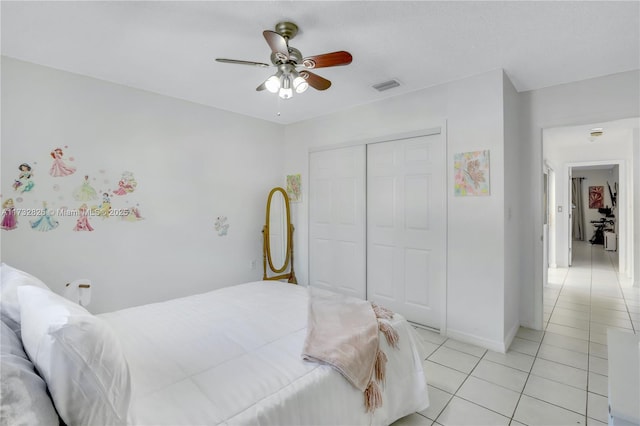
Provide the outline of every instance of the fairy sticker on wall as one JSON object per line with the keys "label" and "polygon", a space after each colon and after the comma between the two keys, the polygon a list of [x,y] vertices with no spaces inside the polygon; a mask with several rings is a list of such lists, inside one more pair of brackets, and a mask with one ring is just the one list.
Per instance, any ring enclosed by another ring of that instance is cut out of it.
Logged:
{"label": "fairy sticker on wall", "polygon": [[103,193],[103,198],[102,203],[98,206],[93,206],[91,210],[94,215],[100,216],[105,219],[110,217],[111,207],[111,203],[109,193]]}
{"label": "fairy sticker on wall", "polygon": [[[75,166],[67,165],[63,159],[64,154],[61,148],[55,148],[50,154],[53,159],[53,163],[49,172],[51,176],[56,177],[62,177],[67,176],[73,174],[76,170]],[[69,160],[71,161],[74,159],[70,158]]]}
{"label": "fairy sticker on wall", "polygon": [[73,195],[74,199],[78,201],[87,201],[99,199],[96,190],[90,185],[89,180],[89,176],[85,174],[84,180],[81,186],[74,190]]}
{"label": "fairy sticker on wall", "polygon": [[214,227],[218,234],[218,236],[226,236],[228,231],[229,225],[227,222],[227,217],[225,216],[220,216],[216,218],[216,219]]}
{"label": "fairy sticker on wall", "polygon": [[143,220],[144,218],[142,217],[138,207],[136,205],[135,207],[131,207],[125,210],[124,214],[121,217],[123,221],[132,222]]}
{"label": "fairy sticker on wall", "polygon": [[35,209],[40,212],[40,217],[35,221],[30,221],[31,228],[38,231],[45,232],[55,229],[59,226],[59,222],[51,216],[47,207],[47,203],[43,201],[43,205],[42,209]]}
{"label": "fairy sticker on wall", "polygon": [[27,163],[23,163],[17,168],[21,171],[18,177],[14,182],[13,186],[14,190],[21,193],[30,192],[33,188],[35,184],[32,179],[32,170],[31,166]]}
{"label": "fairy sticker on wall", "polygon": [[2,205],[2,218],[0,226],[3,230],[12,230],[17,228],[18,222],[13,199],[9,197]]}
{"label": "fairy sticker on wall", "polygon": [[125,195],[130,193],[134,191],[137,186],[137,182],[134,177],[132,172],[126,171],[122,173],[122,176],[118,183],[118,189],[112,192],[116,195]]}
{"label": "fairy sticker on wall", "polygon": [[89,222],[89,218],[90,210],[86,204],[82,204],[78,211],[78,218],[75,227],[72,229],[75,231],[93,231],[94,229]]}

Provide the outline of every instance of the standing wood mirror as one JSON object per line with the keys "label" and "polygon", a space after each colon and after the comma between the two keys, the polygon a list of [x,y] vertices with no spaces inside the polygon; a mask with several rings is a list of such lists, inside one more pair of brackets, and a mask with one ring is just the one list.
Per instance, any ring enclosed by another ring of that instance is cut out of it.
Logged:
{"label": "standing wood mirror", "polygon": [[263,235],[263,280],[281,280],[286,279],[290,283],[298,284],[294,272],[293,251],[293,233],[294,229],[290,219],[290,209],[288,196],[285,190],[279,186],[271,190],[267,199],[265,224],[262,231]]}

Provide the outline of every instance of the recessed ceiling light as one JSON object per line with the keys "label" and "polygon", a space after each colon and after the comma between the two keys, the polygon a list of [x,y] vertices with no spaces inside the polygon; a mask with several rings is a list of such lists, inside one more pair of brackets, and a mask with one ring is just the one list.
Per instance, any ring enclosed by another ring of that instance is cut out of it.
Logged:
{"label": "recessed ceiling light", "polygon": [[602,135],[603,133],[603,128],[599,127],[595,128],[592,128],[590,131],[590,135],[593,137],[598,137]]}

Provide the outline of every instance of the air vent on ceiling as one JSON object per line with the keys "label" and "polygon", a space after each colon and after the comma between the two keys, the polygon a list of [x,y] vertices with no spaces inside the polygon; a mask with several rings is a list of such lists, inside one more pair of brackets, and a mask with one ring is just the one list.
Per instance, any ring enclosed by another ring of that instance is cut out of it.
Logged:
{"label": "air vent on ceiling", "polygon": [[393,79],[387,81],[376,84],[372,86],[376,90],[381,92],[387,90],[400,86],[400,84],[397,80]]}

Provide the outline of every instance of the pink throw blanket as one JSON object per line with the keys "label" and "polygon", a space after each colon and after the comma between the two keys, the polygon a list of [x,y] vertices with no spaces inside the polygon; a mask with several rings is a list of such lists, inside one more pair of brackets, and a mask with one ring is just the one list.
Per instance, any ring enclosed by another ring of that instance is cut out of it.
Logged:
{"label": "pink throw blanket", "polygon": [[396,347],[398,335],[389,323],[382,320],[391,318],[393,313],[370,302],[310,288],[307,335],[302,354],[303,359],[328,364],[340,372],[351,384],[364,393],[366,410],[371,412],[382,405],[381,393],[377,383],[383,384],[384,380],[386,357],[379,347],[379,332],[383,332],[391,346]]}

